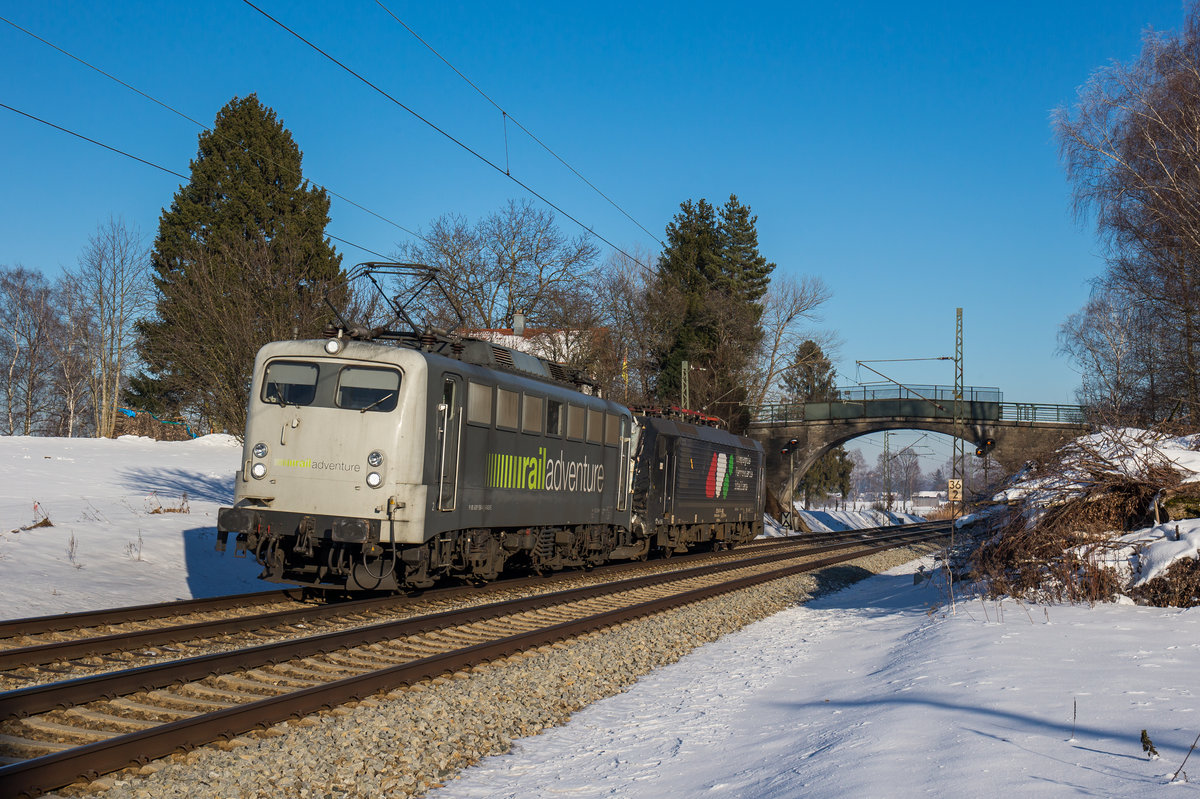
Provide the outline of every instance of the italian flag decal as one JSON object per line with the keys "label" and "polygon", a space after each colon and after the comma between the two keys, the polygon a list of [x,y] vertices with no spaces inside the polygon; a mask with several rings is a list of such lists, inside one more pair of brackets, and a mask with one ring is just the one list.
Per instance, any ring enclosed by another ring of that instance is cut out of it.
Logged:
{"label": "italian flag decal", "polygon": [[725,499],[728,494],[734,461],[727,455],[723,453],[714,453],[707,476],[705,491],[707,497],[711,499],[718,498]]}

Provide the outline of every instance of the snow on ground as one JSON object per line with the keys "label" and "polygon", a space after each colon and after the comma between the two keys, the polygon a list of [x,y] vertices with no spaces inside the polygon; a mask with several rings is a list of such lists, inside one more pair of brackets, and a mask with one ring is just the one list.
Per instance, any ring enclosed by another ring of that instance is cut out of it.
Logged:
{"label": "snow on ground", "polygon": [[[640,680],[631,690],[581,710],[567,725],[515,743],[512,754],[490,758],[430,795],[432,799],[508,799],[558,796],[687,799],[703,796],[773,798],[872,796],[1024,797],[1194,795],[1200,791],[1200,753],[1189,762],[1197,781],[1165,787],[1200,730],[1200,688],[1192,688],[1200,652],[1200,611],[1115,605],[1089,607],[1020,605],[1011,601],[959,603],[952,613],[937,582],[914,584],[913,563],[750,626]],[[1148,761],[1139,741],[1144,728],[1162,758]]]}
{"label": "snow on ground", "polygon": [[[253,561],[214,552],[217,507],[230,504],[241,447],[232,436],[213,435],[186,442],[161,442],[131,436],[113,440],[0,436],[0,619],[175,600],[192,597],[270,590],[273,586],[256,579],[260,569]],[[185,493],[188,512],[159,512],[183,507]],[[53,527],[30,526],[48,517]]]}
{"label": "snow on ground", "polygon": [[852,511],[816,511],[796,510],[797,515],[803,518],[813,532],[838,531],[914,523],[924,521],[923,517],[907,513],[879,511],[867,509]]}
{"label": "snow on ground", "polygon": [[[841,511],[812,511],[796,509],[796,515],[804,520],[810,531],[817,532],[856,530],[893,525],[908,524],[926,521],[923,517],[906,513],[873,510]],[[794,535],[798,532],[785,526],[769,516],[764,516],[764,533],[759,537],[766,538]]]}

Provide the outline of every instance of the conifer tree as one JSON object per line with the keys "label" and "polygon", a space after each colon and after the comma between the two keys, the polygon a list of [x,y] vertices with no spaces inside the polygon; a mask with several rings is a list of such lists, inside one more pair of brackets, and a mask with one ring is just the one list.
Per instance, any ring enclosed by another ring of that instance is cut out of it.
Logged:
{"label": "conifer tree", "polygon": [[723,243],[723,271],[728,282],[730,293],[743,302],[757,305],[767,291],[775,265],[759,253],[756,225],[758,216],[752,215],[749,207],[740,203],[736,195],[732,194],[720,213],[720,232]]}
{"label": "conifer tree", "polygon": [[703,198],[694,204],[690,199],[681,204],[681,209],[666,229],[666,246],[659,260],[659,290],[663,290],[665,284],[682,295],[684,302],[682,313],[676,321],[671,345],[659,365],[658,398],[668,403],[680,402],[682,362],[688,360],[696,362],[713,347],[713,333],[704,322],[703,313],[706,295],[718,285],[721,276],[719,231],[713,206]]}
{"label": "conifer tree", "polygon": [[758,251],[756,217],[733,194],[719,213],[707,200],[686,201],[666,230],[667,243],[659,260],[658,291],[682,294],[684,305],[675,322],[671,342],[660,361],[657,392],[661,401],[674,404],[681,400],[682,363],[687,360],[696,372],[690,376],[690,404],[726,418],[733,430],[741,429],[747,421],[744,406],[752,363],[763,339],[761,303],[774,268]]}
{"label": "conifer tree", "polygon": [[198,153],[191,163],[191,180],[178,190],[169,208],[163,211],[151,256],[156,294],[156,316],[140,326],[140,353],[149,370],[135,383],[148,401],[176,400],[184,407],[158,410],[189,411],[215,428],[240,434],[254,351],[270,339],[318,335],[326,319],[325,296],[330,293],[335,304],[342,300],[346,288],[338,254],[325,236],[330,202],[323,188],[310,187],[301,172],[302,153],[274,112],[253,94],[232,100],[218,112],[213,128],[200,134]]}
{"label": "conifer tree", "polygon": [[[788,401],[798,403],[830,401],[836,399],[835,372],[833,365],[816,342],[806,339],[797,349],[790,367],[784,373],[781,383]],[[833,490],[840,490],[846,497],[849,493],[853,462],[843,447],[839,446],[827,453],[812,466],[799,484],[804,492],[806,508],[813,500],[821,499]]]}

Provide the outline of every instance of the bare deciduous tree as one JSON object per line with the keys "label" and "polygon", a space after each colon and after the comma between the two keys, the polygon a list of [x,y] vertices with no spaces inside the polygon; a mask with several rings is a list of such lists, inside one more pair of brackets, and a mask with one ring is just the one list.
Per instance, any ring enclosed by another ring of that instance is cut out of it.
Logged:
{"label": "bare deciduous tree", "polygon": [[1162,329],[1152,313],[1134,297],[1118,288],[1099,286],[1086,305],[1063,323],[1058,333],[1059,352],[1078,365],[1082,381],[1077,393],[1079,401],[1097,415],[1097,421],[1119,424],[1123,422],[1152,423],[1163,416],[1155,365]]}
{"label": "bare deciduous tree", "polygon": [[578,307],[577,299],[591,282],[599,249],[588,236],[568,237],[558,227],[552,212],[536,208],[530,201],[513,202],[474,225],[461,216],[446,215],[434,221],[421,240],[401,247],[405,258],[440,268],[448,297],[430,293],[426,298],[432,314],[424,321],[453,328],[461,317],[463,327],[470,329],[509,328],[513,312],[524,311],[530,326],[565,327],[572,307]]}
{"label": "bare deciduous tree", "polygon": [[158,338],[155,355],[179,366],[171,376],[174,385],[199,398],[198,417],[206,425],[238,435],[244,430],[247,400],[254,357],[260,347],[267,342],[295,337],[298,331],[320,330],[330,316],[324,297],[328,291],[335,306],[344,304],[344,282],[339,277],[329,281],[307,281],[279,268],[279,263],[294,263],[286,243],[257,240],[230,241],[217,246],[199,247],[189,254],[191,265],[166,318],[158,320],[171,335]]}
{"label": "bare deciduous tree", "polygon": [[1108,250],[1105,283],[1121,290],[1174,331],[1156,355],[1161,378],[1189,420],[1200,419],[1200,254],[1200,7],[1191,5],[1180,34],[1146,33],[1140,57],[1131,64],[1115,63],[1096,72],[1082,88],[1073,114],[1063,107],[1054,112],[1054,125],[1073,190],[1075,210],[1082,217],[1094,214],[1098,231]]}
{"label": "bare deciduous tree", "polygon": [[[793,355],[803,341],[815,337],[808,327],[816,318],[818,308],[831,297],[831,292],[819,277],[805,276],[799,279],[785,276],[773,280],[764,298],[761,325],[765,332],[749,396],[752,404],[760,405],[768,401],[768,396],[786,369],[794,365]],[[819,342],[827,351],[833,343],[827,339]]]}
{"label": "bare deciduous tree", "polygon": [[634,249],[629,257],[621,252],[612,254],[601,270],[596,291],[598,308],[612,347],[612,361],[610,395],[636,405],[657,405],[657,380],[662,360],[673,342],[673,335],[686,306],[686,299],[675,283],[664,280],[644,265],[654,260],[648,253]]}
{"label": "bare deciduous tree", "polygon": [[3,397],[7,435],[27,435],[43,432],[52,406],[49,389],[52,371],[50,341],[54,334],[53,328],[56,322],[50,287],[40,273],[19,266],[0,270],[0,343],[6,380]]}
{"label": "bare deciduous tree", "polygon": [[87,356],[92,365],[91,384],[96,436],[107,437],[113,436],[123,375],[129,370],[137,340],[136,324],[150,309],[152,296],[149,275],[148,251],[139,234],[121,221],[110,218],[91,237],[70,277],[84,302],[90,323],[87,338]]}
{"label": "bare deciduous tree", "polygon": [[96,415],[90,412],[93,400],[92,387],[95,371],[89,357],[90,338],[93,334],[92,319],[87,303],[78,290],[78,286],[70,276],[64,276],[56,283],[54,293],[58,322],[49,343],[54,364],[52,388],[56,401],[51,420],[52,428],[49,432],[55,435],[70,437],[90,431]]}

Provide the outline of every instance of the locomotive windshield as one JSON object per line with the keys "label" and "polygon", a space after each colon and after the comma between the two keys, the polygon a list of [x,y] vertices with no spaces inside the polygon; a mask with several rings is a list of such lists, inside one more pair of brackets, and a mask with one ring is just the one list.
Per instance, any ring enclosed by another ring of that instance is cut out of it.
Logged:
{"label": "locomotive windshield", "polygon": [[364,412],[390,412],[397,406],[401,377],[400,372],[394,368],[353,366],[329,362],[280,361],[270,361],[265,371],[261,396],[263,402],[270,404],[323,407],[333,407]]}
{"label": "locomotive windshield", "polygon": [[315,397],[319,370],[316,364],[285,361],[274,361],[267,366],[263,387],[263,402],[285,405],[311,405]]}
{"label": "locomotive windshield", "polygon": [[337,406],[344,408],[358,410],[365,412],[371,410],[385,412],[393,410],[396,406],[400,380],[400,374],[391,368],[345,367],[340,372],[337,393]]}

